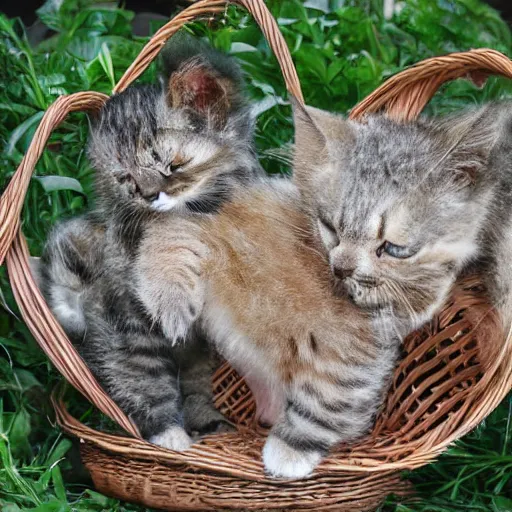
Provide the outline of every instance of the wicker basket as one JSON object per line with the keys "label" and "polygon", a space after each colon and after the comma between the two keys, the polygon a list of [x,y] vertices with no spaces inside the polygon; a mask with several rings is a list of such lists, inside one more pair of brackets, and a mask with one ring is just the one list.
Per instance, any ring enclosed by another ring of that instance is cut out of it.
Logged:
{"label": "wicker basket", "polygon": [[[494,409],[512,387],[512,337],[503,335],[499,320],[490,307],[477,277],[469,277],[459,283],[444,310],[426,327],[410,336],[404,343],[404,357],[396,371],[390,392],[372,433],[356,445],[337,447],[306,481],[285,481],[267,478],[263,472],[260,454],[266,433],[253,424],[254,402],[244,382],[225,364],[217,371],[213,382],[217,406],[240,426],[238,432],[209,436],[186,452],[178,453],[162,449],[141,440],[136,428],[99,386],[50,312],[29,271],[27,246],[20,230],[20,214],[30,177],[52,131],[71,111],[99,109],[108,98],[104,94],[84,92],[58,98],[44,115],[27,153],[0,200],[0,263],[6,260],[12,287],[23,317],[37,341],[63,376],[101,411],[113,419],[131,436],[123,437],[96,431],[80,423],[67,412],[59,395],[53,397],[58,422],[66,432],[80,439],[82,457],[99,491],[122,499],[169,510],[213,510],[217,509],[366,510],[373,508],[389,493],[406,494],[409,486],[400,479],[400,470],[417,468],[432,461],[452,442],[472,429]],[[490,73],[512,78],[512,61],[496,51],[484,49],[429,59],[393,77],[352,110],[351,117],[360,120],[365,113],[385,109],[390,117],[401,120],[414,119],[443,82],[466,76],[480,84]],[[185,23],[199,16],[210,15],[225,10],[225,0],[203,0],[192,5],[157,32],[119,82],[113,92],[122,91],[144,71],[168,39]],[[236,0],[256,18],[279,61],[289,92],[302,102],[300,86],[287,47],[272,17],[261,0]]]}

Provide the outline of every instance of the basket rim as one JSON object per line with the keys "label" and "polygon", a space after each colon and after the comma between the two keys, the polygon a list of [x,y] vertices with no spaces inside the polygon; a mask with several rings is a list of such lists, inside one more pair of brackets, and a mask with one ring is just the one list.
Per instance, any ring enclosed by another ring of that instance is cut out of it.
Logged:
{"label": "basket rim", "polygon": [[[329,455],[318,467],[313,474],[313,479],[348,471],[356,473],[372,473],[382,471],[398,471],[415,469],[433,461],[455,440],[474,428],[498,405],[502,397],[492,386],[500,375],[503,368],[499,365],[493,364],[484,373],[480,381],[474,385],[471,398],[459,396],[457,401],[464,400],[464,405],[448,419],[454,424],[474,408],[470,416],[471,420],[450,430],[447,419],[418,439],[410,440],[402,439],[390,449],[384,441],[398,440],[399,431],[393,432],[380,429],[374,435],[370,434],[355,443],[332,450]],[[236,460],[236,464],[231,464],[215,446],[208,445],[209,441],[222,437],[226,439],[226,446],[238,433],[215,434],[204,437],[185,452],[176,452],[156,446],[142,439],[134,439],[118,434],[103,432],[83,424],[69,413],[64,402],[64,387],[61,382],[55,389],[51,397],[58,424],[69,434],[109,452],[121,455],[129,454],[140,460],[158,461],[164,464],[184,464],[192,468],[214,471],[225,475],[242,477],[245,479],[265,482],[276,481],[264,475],[262,463],[246,456]],[[470,291],[480,284],[480,279],[476,276],[468,276],[459,282],[458,289]],[[512,358],[507,356],[508,387],[512,387]],[[389,458],[391,453],[403,452],[406,445],[408,450],[399,458],[383,462],[383,458]],[[258,439],[263,442],[264,438],[251,428],[241,426],[240,431],[258,435]],[[482,412],[475,404],[479,405],[482,397],[485,407]],[[447,434],[441,442],[438,438],[443,431]],[[468,296],[468,308],[472,299]],[[429,449],[425,451],[425,444],[429,445]]]}

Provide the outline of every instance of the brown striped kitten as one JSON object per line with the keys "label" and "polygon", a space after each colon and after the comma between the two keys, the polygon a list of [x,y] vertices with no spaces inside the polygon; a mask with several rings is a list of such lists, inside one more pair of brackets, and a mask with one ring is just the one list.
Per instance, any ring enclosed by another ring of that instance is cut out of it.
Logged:
{"label": "brown striped kitten", "polygon": [[135,264],[135,276],[139,297],[150,315],[157,321],[163,318],[163,325],[173,325],[172,319],[183,307],[177,299],[187,296],[186,304],[201,304],[199,324],[220,353],[245,377],[255,396],[259,417],[265,423],[273,425],[263,450],[263,460],[266,472],[276,477],[301,478],[309,475],[332,446],[342,441],[353,441],[368,432],[385,393],[398,355],[400,340],[392,329],[376,329],[371,316],[351,303],[348,298],[334,295],[328,262],[322,252],[321,242],[313,236],[310,219],[303,211],[298,191],[289,180],[262,178],[258,182],[237,190],[230,200],[223,204],[216,215],[196,221],[185,218],[173,221],[171,230],[168,220],[162,218],[152,224],[145,232]]}
{"label": "brown striped kitten", "polygon": [[[192,436],[231,428],[212,403],[211,376],[215,362],[200,326],[195,321],[202,306],[201,299],[187,301],[189,282],[184,277],[183,288],[173,288],[172,299],[176,306],[175,315],[158,322],[148,314],[138,297],[138,290],[131,274],[143,234],[151,225],[166,220],[166,236],[173,232],[179,233],[183,222],[198,226],[202,219],[215,214],[239,187],[243,187],[261,173],[252,145],[253,124],[239,67],[233,60],[191,39],[174,37],[166,51],[167,79],[165,84],[134,86],[108,100],[91,126],[89,156],[95,168],[97,205],[93,212],[59,224],[50,235],[42,259],[40,271],[43,291],[55,315],[100,383],[123,410],[132,417],[145,439],[169,449],[184,450],[190,445]],[[184,276],[194,268],[185,264],[176,270]],[[186,344],[175,345],[186,337]]]}

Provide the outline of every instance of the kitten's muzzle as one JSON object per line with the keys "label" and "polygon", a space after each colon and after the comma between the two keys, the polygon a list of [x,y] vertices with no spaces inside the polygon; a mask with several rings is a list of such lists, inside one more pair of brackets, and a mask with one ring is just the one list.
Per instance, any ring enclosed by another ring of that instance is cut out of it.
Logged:
{"label": "kitten's muzzle", "polygon": [[347,278],[352,277],[356,269],[354,268],[345,268],[333,267],[333,272],[335,276],[339,279],[343,281]]}
{"label": "kitten's muzzle", "polygon": [[358,282],[359,286],[360,285],[367,288],[371,288],[376,287],[378,284],[378,280],[370,276],[357,276],[353,278]]}

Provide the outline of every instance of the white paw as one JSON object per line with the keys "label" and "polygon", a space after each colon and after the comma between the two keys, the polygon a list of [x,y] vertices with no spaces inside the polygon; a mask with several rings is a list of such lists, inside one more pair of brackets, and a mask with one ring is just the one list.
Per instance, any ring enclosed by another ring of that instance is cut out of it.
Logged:
{"label": "white paw", "polygon": [[193,441],[182,427],[178,426],[174,426],[168,428],[159,434],[150,437],[149,442],[167,449],[178,451],[183,451],[187,449],[192,445]]}
{"label": "white paw", "polygon": [[202,311],[203,303],[199,298],[192,295],[180,294],[175,294],[169,303],[169,307],[165,309],[160,318],[161,325],[164,336],[175,344],[186,339],[190,330]]}
{"label": "white paw", "polygon": [[266,472],[272,476],[293,479],[298,479],[308,477],[321,460],[322,456],[317,452],[307,452],[296,450],[280,439],[276,436],[270,435],[265,444],[263,450],[263,461]]}

